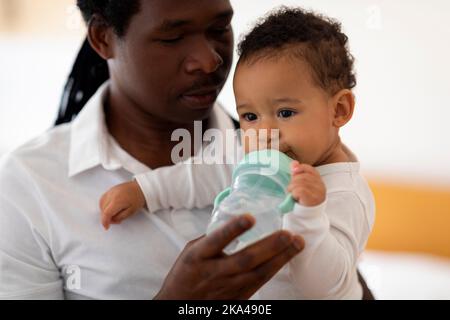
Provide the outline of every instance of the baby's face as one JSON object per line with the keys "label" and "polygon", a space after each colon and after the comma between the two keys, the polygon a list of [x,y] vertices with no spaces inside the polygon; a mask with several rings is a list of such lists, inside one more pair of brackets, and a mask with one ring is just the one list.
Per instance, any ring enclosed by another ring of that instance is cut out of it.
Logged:
{"label": "baby's face", "polygon": [[[249,65],[245,63],[239,64],[234,77],[234,88],[237,110],[240,120],[241,128],[245,131],[249,129],[255,129],[258,133],[262,129],[279,129],[279,147],[280,151],[301,162],[312,165],[320,165],[338,138],[338,130],[333,124],[334,113],[332,103],[332,98],[321,88],[314,83],[309,67],[306,63],[288,58],[264,59]],[[246,153],[253,150],[248,145],[244,143]],[[270,141],[267,142],[270,148]]]}

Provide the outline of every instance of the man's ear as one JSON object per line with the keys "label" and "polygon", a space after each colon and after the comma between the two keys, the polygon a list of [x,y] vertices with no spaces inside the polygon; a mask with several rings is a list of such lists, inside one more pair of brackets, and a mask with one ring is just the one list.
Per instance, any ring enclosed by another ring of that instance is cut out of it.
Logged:
{"label": "man's ear", "polygon": [[334,114],[333,125],[338,128],[344,126],[352,117],[354,110],[355,102],[355,98],[351,90],[343,89],[336,93],[332,100],[333,102],[333,108]]}
{"label": "man's ear", "polygon": [[89,42],[92,47],[103,59],[107,60],[113,57],[113,48],[114,34],[113,30],[107,23],[104,18],[97,14],[94,14],[89,22],[88,27],[88,38]]}

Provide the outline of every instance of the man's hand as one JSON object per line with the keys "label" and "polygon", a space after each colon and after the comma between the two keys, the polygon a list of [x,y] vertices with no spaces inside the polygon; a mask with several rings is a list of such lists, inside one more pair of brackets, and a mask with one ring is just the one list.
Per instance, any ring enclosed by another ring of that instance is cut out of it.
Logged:
{"label": "man's hand", "polygon": [[293,161],[291,166],[292,178],[287,190],[298,203],[304,206],[313,207],[311,206],[316,206],[324,202],[326,197],[326,188],[318,171],[310,165],[305,164],[301,164],[297,161]]}
{"label": "man's hand", "polygon": [[238,252],[228,256],[222,250],[237,237],[252,227],[255,222],[251,215],[243,215],[232,220],[223,227],[208,235],[190,242],[180,255],[166,278],[162,288],[155,299],[171,299],[175,300],[194,299],[248,299],[269,280],[289,261],[304,248],[304,239],[299,236],[294,236],[287,231],[279,231]]}
{"label": "man's hand", "polygon": [[100,201],[101,217],[101,222],[105,229],[108,230],[111,224],[120,224],[125,219],[129,217],[145,206],[145,198],[143,193],[136,181],[132,181],[113,187],[102,196]]}

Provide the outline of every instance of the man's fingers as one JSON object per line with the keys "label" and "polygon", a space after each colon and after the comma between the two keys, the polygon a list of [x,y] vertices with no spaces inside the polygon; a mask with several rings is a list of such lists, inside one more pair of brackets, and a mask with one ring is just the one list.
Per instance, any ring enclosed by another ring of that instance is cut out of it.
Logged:
{"label": "man's fingers", "polygon": [[293,240],[292,234],[285,230],[281,230],[272,234],[269,236],[259,241],[228,257],[222,262],[224,270],[229,274],[234,274],[247,272],[268,261],[291,245]]}
{"label": "man's fingers", "polygon": [[257,267],[252,272],[258,279],[264,283],[270,279],[274,275],[287,263],[294,257],[304,249],[305,243],[303,238],[299,236],[294,236],[293,239],[292,245],[287,248],[272,259]]}
{"label": "man's fingers", "polygon": [[199,237],[192,240],[187,243],[186,247],[190,247],[194,245],[195,245],[195,243],[199,241],[205,237],[205,235],[203,235]]}
{"label": "man's fingers", "polygon": [[249,214],[244,214],[246,215],[239,216],[233,219],[226,224],[222,227],[201,239],[194,244],[199,255],[204,258],[213,257],[221,254],[224,248],[236,238],[243,233],[252,227],[255,223],[255,219]]}
{"label": "man's fingers", "polygon": [[294,235],[292,244],[268,261],[254,269],[244,274],[234,277],[230,281],[230,286],[242,284],[241,289],[237,298],[238,299],[248,299],[268,281],[287,263],[300,252],[304,249],[304,241],[302,237]]}

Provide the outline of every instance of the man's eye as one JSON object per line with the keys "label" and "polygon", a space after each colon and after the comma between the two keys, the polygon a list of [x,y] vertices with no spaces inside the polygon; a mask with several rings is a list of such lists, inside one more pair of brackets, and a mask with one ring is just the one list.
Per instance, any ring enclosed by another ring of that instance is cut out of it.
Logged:
{"label": "man's eye", "polygon": [[212,30],[213,33],[218,34],[223,34],[229,32],[231,30],[231,26],[230,24],[224,27],[221,27],[213,29]]}
{"label": "man's eye", "polygon": [[173,44],[178,42],[183,38],[181,37],[175,37],[177,38],[164,39],[160,39],[159,41],[166,44]]}
{"label": "man's eye", "polygon": [[280,110],[278,113],[278,117],[284,118],[288,118],[291,117],[296,114],[296,112],[291,110]]}
{"label": "man's eye", "polygon": [[257,118],[257,116],[253,113],[247,113],[242,116],[244,119],[245,120],[251,122],[251,121],[255,121]]}

